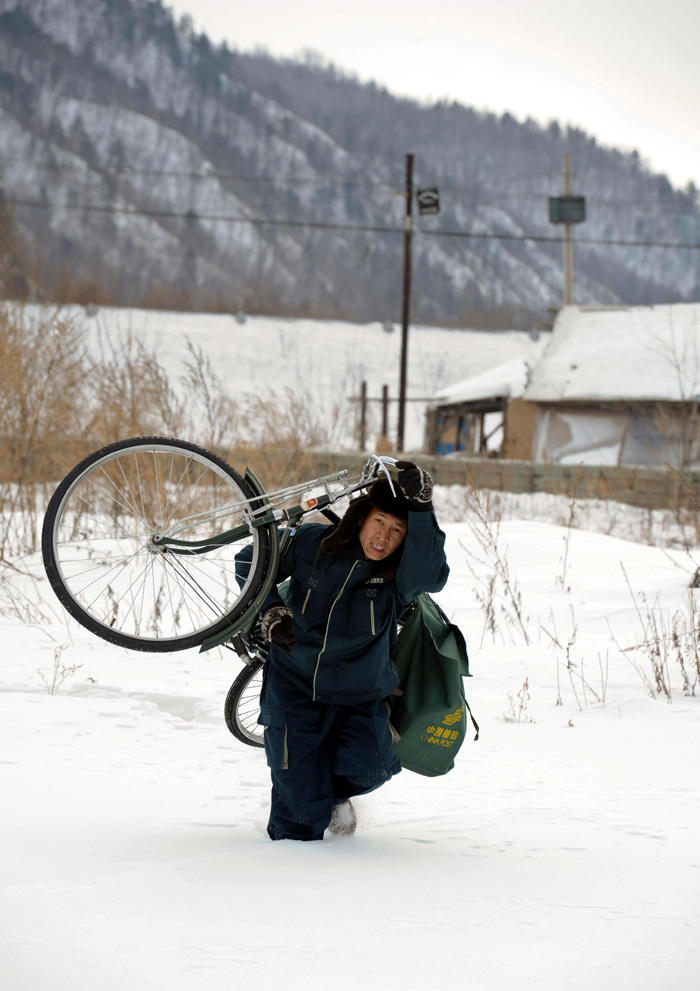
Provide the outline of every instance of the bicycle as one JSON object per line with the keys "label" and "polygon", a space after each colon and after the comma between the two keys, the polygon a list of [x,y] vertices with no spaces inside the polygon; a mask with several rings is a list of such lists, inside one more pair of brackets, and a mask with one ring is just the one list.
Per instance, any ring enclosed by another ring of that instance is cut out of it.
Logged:
{"label": "bicycle", "polygon": [[[388,475],[395,459],[371,455],[359,475],[349,479],[347,469],[267,493],[250,467],[243,476],[219,456],[187,441],[160,437],[142,437],[115,442],[92,453],[73,468],[59,484],[48,505],[42,529],[42,556],[49,581],[63,607],[86,629],[110,643],[140,651],[162,652],[230,645],[246,663],[227,696],[225,711],[226,724],[237,739],[254,746],[262,746],[261,734],[252,720],[252,700],[268,648],[256,628],[260,607],[274,583],[278,567],[296,527],[307,516],[318,513],[334,516],[329,506],[369,486],[383,473]],[[249,546],[250,565],[237,563],[238,555]],[[321,493],[288,506],[291,501],[320,488]]]}

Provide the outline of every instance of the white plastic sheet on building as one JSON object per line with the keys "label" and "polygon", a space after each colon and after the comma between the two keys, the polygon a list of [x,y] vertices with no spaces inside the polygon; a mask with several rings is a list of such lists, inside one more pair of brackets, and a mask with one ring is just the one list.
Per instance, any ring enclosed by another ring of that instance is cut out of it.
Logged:
{"label": "white plastic sheet on building", "polygon": [[629,413],[613,414],[544,408],[538,413],[533,440],[533,459],[540,461],[579,464],[615,465],[620,464],[659,465],[666,461],[673,464],[686,464],[698,461],[698,444],[694,437],[684,440],[686,427],[691,427],[690,422],[684,423],[682,418],[674,422],[666,422],[651,415]]}

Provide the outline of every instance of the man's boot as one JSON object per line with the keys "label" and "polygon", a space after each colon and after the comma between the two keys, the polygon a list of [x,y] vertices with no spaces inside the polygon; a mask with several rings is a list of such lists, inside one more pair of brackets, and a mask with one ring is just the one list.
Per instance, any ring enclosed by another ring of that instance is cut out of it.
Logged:
{"label": "man's boot", "polygon": [[355,831],[357,823],[356,815],[351,801],[348,800],[333,807],[331,821],[328,828],[331,833],[335,835],[346,836],[352,835]]}

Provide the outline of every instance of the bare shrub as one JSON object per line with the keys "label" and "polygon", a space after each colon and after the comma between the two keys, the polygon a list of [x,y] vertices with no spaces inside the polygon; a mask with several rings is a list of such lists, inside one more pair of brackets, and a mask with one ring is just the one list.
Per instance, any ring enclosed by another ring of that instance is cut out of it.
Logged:
{"label": "bare shrub", "polygon": [[672,465],[667,461],[661,460],[668,473],[677,483],[679,488],[679,497],[676,512],[676,520],[683,538],[683,545],[689,550],[700,542],[700,503],[694,487],[686,471]]}
{"label": "bare shrub", "polygon": [[266,487],[279,487],[281,483],[291,485],[308,478],[312,468],[310,456],[314,450],[327,449],[338,411],[328,426],[318,417],[312,397],[286,388],[283,393],[265,396],[249,395],[244,398],[239,408],[239,436],[235,448],[235,454],[249,462]]}
{"label": "bare shrub", "polygon": [[176,393],[154,352],[130,332],[116,341],[107,340],[101,361],[88,358],[84,331],[58,308],[0,304],[0,541],[0,560],[37,551],[41,517],[53,485],[89,452],[111,442],[133,436],[164,433],[177,436],[185,426],[185,403]]}
{"label": "bare shrub", "polygon": [[[557,629],[553,610],[550,609],[550,622],[553,632],[542,625],[542,630],[550,639],[553,646],[564,652],[565,666],[573,694],[580,712],[594,702],[605,706],[609,671],[609,659],[607,651],[604,663],[599,651],[598,662],[599,685],[594,688],[585,672],[585,661],[582,655],[578,664],[573,660],[572,650],[575,644],[578,630],[573,607],[570,604],[571,624],[571,632],[567,639],[566,645],[562,644]],[[557,654],[557,693],[556,706],[562,706],[560,666],[560,654]]]}
{"label": "bare shrub", "polygon": [[52,670],[47,673],[41,669],[37,669],[38,674],[45,686],[49,695],[56,695],[60,687],[66,680],[74,675],[83,665],[79,663],[71,665],[67,665],[63,663],[62,658],[63,653],[70,645],[66,643],[55,646],[54,650],[54,657]]}
{"label": "bare shrub", "polygon": [[523,683],[522,687],[517,691],[517,700],[510,691],[508,694],[509,704],[509,710],[503,714],[506,722],[524,723],[534,723],[534,721],[527,711],[528,702],[531,698],[528,678],[526,678]]}
{"label": "bare shrub", "polygon": [[164,435],[193,439],[228,459],[249,462],[268,488],[294,483],[309,477],[311,451],[327,447],[339,416],[336,408],[330,424],[322,420],[310,395],[289,389],[264,396],[251,393],[231,399],[203,350],[188,341],[189,357],[179,381],[173,384],[156,354],[134,332],[102,337],[102,353],[95,360],[88,357],[85,331],[56,309],[6,304],[0,307],[0,450],[0,559],[37,550],[41,515],[54,484],[87,454],[112,442],[135,436]]}
{"label": "bare shrub", "polygon": [[674,615],[671,634],[673,648],[681,673],[684,696],[694,696],[700,680],[700,617],[697,605],[691,591],[689,589],[685,611],[678,610]]}
{"label": "bare shrub", "polygon": [[569,502],[567,519],[564,522],[565,531],[564,538],[564,550],[562,560],[562,573],[555,578],[555,583],[559,585],[563,591],[568,592],[572,591],[567,583],[567,573],[569,565],[569,555],[571,532],[577,525],[576,506],[576,491],[582,477],[582,473],[581,466],[578,466],[573,483]]}
{"label": "bare shrub", "polygon": [[[480,550],[480,557],[462,545],[467,553],[467,564],[477,583],[475,594],[484,614],[485,620],[481,641],[482,645],[486,632],[490,633],[494,641],[498,632],[504,640],[498,621],[503,622],[513,641],[513,631],[517,631],[529,646],[528,618],[525,614],[521,594],[517,581],[511,574],[506,549],[502,548],[500,540],[500,516],[492,512],[489,491],[470,489],[468,495],[468,509],[466,520]],[[472,565],[472,560],[481,565],[485,572],[479,575]]]}
{"label": "bare shrub", "polygon": [[[39,586],[40,579],[30,571],[21,567],[21,561],[0,561],[0,616],[4,618],[15,619],[27,625],[42,626],[51,622],[55,615],[52,607],[48,606],[41,593]],[[28,582],[31,587],[25,589]]]}
{"label": "bare shrub", "polygon": [[[652,697],[665,697],[668,702],[672,702],[672,694],[669,664],[673,647],[672,625],[666,613],[659,608],[658,599],[649,604],[645,594],[639,592],[640,608],[623,565],[621,565],[626,584],[633,600],[635,609],[642,629],[642,641],[630,647],[623,648],[622,652],[628,655],[631,665],[639,675]],[[639,651],[646,657],[649,667],[645,668],[638,658]]]}
{"label": "bare shrub", "polygon": [[20,305],[0,304],[0,464],[0,559],[37,549],[39,515],[42,507],[41,488],[47,482],[64,474],[82,453],[80,439],[83,432],[87,402],[88,364],[81,335],[72,321],[55,310],[30,312]]}
{"label": "bare shrub", "polygon": [[642,640],[631,646],[619,647],[643,682],[651,697],[662,697],[672,702],[671,675],[671,662],[675,661],[679,666],[683,695],[694,696],[700,683],[700,610],[690,590],[684,608],[677,609],[672,613],[660,609],[657,600],[650,605],[642,592],[639,596],[643,609],[638,605],[625,572],[625,579],[633,599],[642,630]]}
{"label": "bare shrub", "polygon": [[233,447],[239,430],[237,405],[226,393],[220,378],[214,370],[210,358],[204,354],[201,346],[196,346],[187,338],[187,347],[190,358],[185,362],[185,372],[179,379],[187,397],[188,428],[191,432],[191,436],[197,437],[204,446],[216,453],[221,453],[228,448]]}
{"label": "bare shrub", "polygon": [[94,448],[129,437],[166,434],[170,436],[178,436],[185,422],[183,402],[172,387],[167,374],[154,352],[130,330],[118,341],[107,339],[102,359],[96,366],[92,381],[90,403],[92,414],[88,429]]}

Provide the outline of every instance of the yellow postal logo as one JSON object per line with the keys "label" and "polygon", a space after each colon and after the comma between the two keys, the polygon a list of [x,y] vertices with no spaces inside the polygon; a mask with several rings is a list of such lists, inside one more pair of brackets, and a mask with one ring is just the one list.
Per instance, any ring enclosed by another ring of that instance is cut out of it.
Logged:
{"label": "yellow postal logo", "polygon": [[464,713],[464,706],[461,706],[453,713],[448,714],[443,718],[442,723],[445,725],[451,726],[460,721]]}

